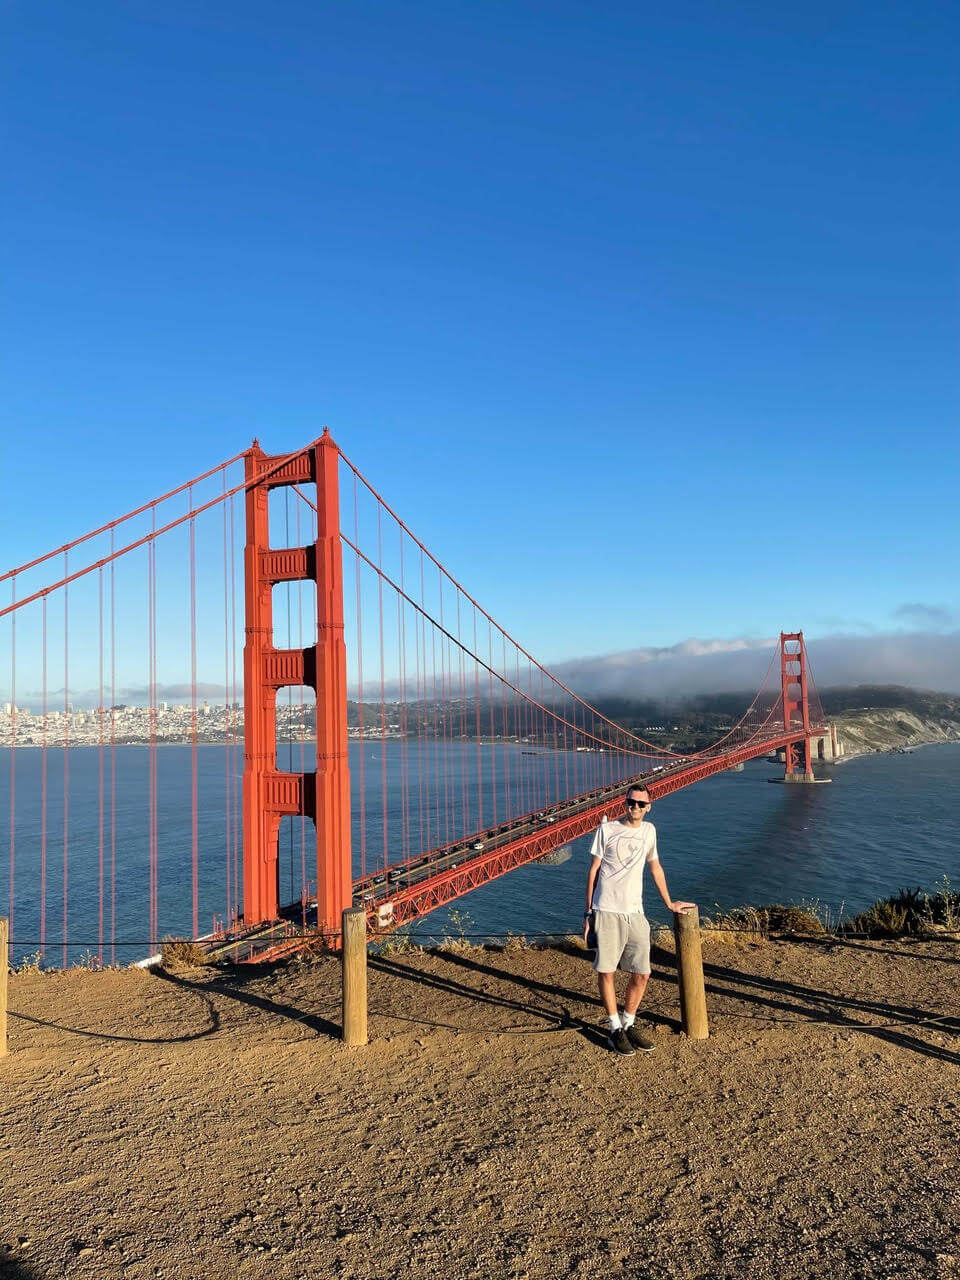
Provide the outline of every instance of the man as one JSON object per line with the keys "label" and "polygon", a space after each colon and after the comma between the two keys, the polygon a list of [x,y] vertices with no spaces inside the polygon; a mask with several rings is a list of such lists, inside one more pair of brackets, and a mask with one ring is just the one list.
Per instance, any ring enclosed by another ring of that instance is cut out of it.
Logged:
{"label": "man", "polygon": [[[688,911],[694,904],[671,900],[657,850],[655,826],[643,819],[651,804],[647,788],[638,784],[626,790],[624,818],[611,822],[604,821],[596,833],[591,850],[591,864],[587,880],[584,937],[586,941],[592,919],[598,945],[593,966],[598,975],[599,992],[610,1023],[609,1045],[619,1054],[654,1051],[654,1042],[634,1027],[636,1014],[650,975],[650,927],[642,909],[643,868],[649,864],[653,881],[670,912]],[[614,973],[620,968],[629,973],[622,1014],[618,1012]]]}

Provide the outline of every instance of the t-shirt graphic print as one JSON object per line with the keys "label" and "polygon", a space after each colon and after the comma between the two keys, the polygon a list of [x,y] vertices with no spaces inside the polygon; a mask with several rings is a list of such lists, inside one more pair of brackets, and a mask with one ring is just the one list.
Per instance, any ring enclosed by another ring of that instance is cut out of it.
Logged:
{"label": "t-shirt graphic print", "polygon": [[643,869],[647,863],[658,859],[655,827],[650,822],[643,822],[638,826],[631,826],[621,821],[603,822],[595,835],[591,848],[591,858],[601,858],[599,873],[595,884],[592,903],[593,909],[628,914],[642,911]]}

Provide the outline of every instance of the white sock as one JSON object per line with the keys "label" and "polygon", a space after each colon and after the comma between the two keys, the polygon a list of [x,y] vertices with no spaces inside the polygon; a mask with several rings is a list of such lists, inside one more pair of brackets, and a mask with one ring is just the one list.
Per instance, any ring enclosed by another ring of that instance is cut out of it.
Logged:
{"label": "white sock", "polygon": [[614,1014],[612,1015],[608,1015],[608,1019],[611,1032],[621,1029],[622,1024],[620,1014]]}
{"label": "white sock", "polygon": [[623,1012],[620,1016],[621,1025],[625,1031],[627,1029],[634,1025],[636,1015],[631,1013]]}

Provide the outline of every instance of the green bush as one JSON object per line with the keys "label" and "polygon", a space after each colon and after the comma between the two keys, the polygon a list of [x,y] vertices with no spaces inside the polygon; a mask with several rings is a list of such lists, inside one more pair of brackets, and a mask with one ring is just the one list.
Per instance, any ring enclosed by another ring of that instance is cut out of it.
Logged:
{"label": "green bush", "polygon": [[918,887],[914,889],[902,889],[895,895],[879,900],[852,919],[847,927],[849,932],[876,938],[887,938],[922,935],[933,929],[960,930],[960,894],[952,889],[949,881],[945,875],[933,895],[927,894]]}

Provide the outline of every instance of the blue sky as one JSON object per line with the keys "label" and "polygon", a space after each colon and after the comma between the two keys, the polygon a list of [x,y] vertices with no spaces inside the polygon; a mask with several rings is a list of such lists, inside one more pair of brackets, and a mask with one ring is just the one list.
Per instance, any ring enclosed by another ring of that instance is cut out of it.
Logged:
{"label": "blue sky", "polygon": [[0,85],[5,132],[2,460],[6,479],[0,540],[4,568],[60,543],[261,439],[270,452],[298,447],[328,423],[345,451],[491,613],[544,661],[804,627],[809,637],[960,627],[958,507],[958,147],[957,10],[944,4],[495,4],[130,3],[12,3],[4,6]]}

